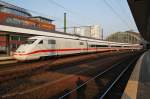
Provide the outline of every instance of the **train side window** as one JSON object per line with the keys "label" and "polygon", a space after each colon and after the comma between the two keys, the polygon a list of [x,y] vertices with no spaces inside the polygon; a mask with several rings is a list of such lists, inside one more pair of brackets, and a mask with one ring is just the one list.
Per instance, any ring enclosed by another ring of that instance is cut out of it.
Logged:
{"label": "train side window", "polygon": [[80,42],[80,45],[84,45],[84,43],[82,42]]}
{"label": "train side window", "polygon": [[98,47],[108,47],[108,45],[98,45]]}
{"label": "train side window", "polygon": [[39,43],[39,44],[43,44],[43,40],[42,39]]}
{"label": "train side window", "polygon": [[56,41],[54,40],[48,40],[48,44],[56,44]]}
{"label": "train side window", "polygon": [[89,45],[89,47],[96,47],[96,45]]}

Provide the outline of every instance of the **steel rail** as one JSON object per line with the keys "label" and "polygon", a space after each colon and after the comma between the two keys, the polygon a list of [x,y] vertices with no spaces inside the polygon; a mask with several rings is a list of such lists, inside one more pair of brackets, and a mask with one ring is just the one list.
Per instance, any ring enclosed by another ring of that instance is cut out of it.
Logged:
{"label": "steel rail", "polygon": [[68,95],[80,88],[89,82],[100,76],[101,76],[105,73],[111,70],[120,64],[121,64],[129,59],[125,59],[127,60],[124,60],[120,62],[113,65],[100,73],[94,77],[88,80],[81,85],[75,88],[69,92],[64,95],[60,97],[59,98],[59,99],[63,99]]}
{"label": "steel rail", "polygon": [[131,66],[136,60],[137,60],[138,56],[132,60],[128,65],[119,75],[113,82],[107,89],[99,98],[99,99],[103,99],[111,89],[115,84],[124,74]]}

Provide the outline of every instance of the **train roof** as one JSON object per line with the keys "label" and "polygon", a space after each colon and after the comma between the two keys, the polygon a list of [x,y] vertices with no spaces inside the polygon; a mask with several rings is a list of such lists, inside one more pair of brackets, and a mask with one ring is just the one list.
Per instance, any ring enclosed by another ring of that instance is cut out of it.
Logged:
{"label": "train roof", "polygon": [[[105,41],[92,39],[81,37],[76,37],[78,38],[74,37],[76,38],[72,38],[70,39],[82,40],[86,40],[94,42],[104,42],[105,43],[109,41]],[[28,38],[30,39],[44,39],[49,37],[51,36],[34,36],[32,37]],[[55,37],[57,37],[56,35]],[[65,37],[64,36],[64,38],[65,38]]]}
{"label": "train roof", "polygon": [[[106,45],[106,44],[110,44],[114,46],[118,45],[131,46],[131,44],[124,43],[112,42],[99,40],[96,40],[84,38],[78,38],[78,40],[85,40],[90,41],[96,43],[96,42],[99,43]],[[34,36],[29,38],[30,39],[38,39],[42,40],[43,39],[48,38],[50,37],[44,36]]]}

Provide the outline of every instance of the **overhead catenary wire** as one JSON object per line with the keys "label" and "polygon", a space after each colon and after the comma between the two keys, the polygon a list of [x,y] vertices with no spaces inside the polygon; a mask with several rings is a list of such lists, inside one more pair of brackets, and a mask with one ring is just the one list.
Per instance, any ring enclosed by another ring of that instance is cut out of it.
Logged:
{"label": "overhead catenary wire", "polygon": [[[94,20],[91,18],[87,16],[83,16],[83,15],[75,11],[73,11],[68,8],[67,8],[63,5],[57,2],[55,1],[57,0],[48,0],[49,2],[65,10],[65,12],[69,12],[70,13],[75,14],[83,18],[85,19],[83,20],[87,19],[89,22],[89,20],[93,22],[92,23],[98,22],[94,19]],[[66,29],[73,29],[75,31],[76,28],[80,28],[84,26],[79,24],[78,26],[66,27]],[[56,28],[57,30],[61,30],[65,28],[63,28],[59,27],[61,28]]]}
{"label": "overhead catenary wire", "polygon": [[[47,14],[37,11],[26,8],[25,9],[25,10],[33,15],[35,15],[42,16],[47,18],[54,19],[56,21],[63,22],[62,16],[61,18],[54,16],[56,17],[52,16],[51,16]],[[70,20],[68,21],[75,24],[79,24]]]}
{"label": "overhead catenary wire", "polygon": [[[29,9],[26,8],[27,11],[32,13],[36,15],[40,15],[41,17],[41,15],[47,18],[53,18],[54,20],[63,22],[63,17],[61,18],[56,17],[48,15],[48,14],[43,13]],[[50,2],[57,6],[58,6],[63,9],[67,12],[76,14],[77,15],[82,17],[87,18],[87,16],[84,16],[76,12],[69,9],[58,3],[54,0],[47,0]],[[75,26],[78,27],[82,25],[69,19],[66,20],[70,20],[68,22],[78,25],[79,26]],[[92,18],[88,18],[88,20],[90,19]],[[66,27],[69,28],[71,27]],[[57,28],[60,29],[62,28]]]}
{"label": "overhead catenary wire", "polygon": [[[51,18],[55,20],[56,21],[58,21],[62,23],[64,21],[63,18],[64,17],[56,17],[48,15],[47,14],[35,11],[34,10],[26,9],[27,11],[37,15],[43,16],[47,18]],[[80,25],[80,24],[69,19],[66,20],[70,20],[68,22],[72,24]],[[57,29],[57,28],[56,27],[56,29]]]}
{"label": "overhead catenary wire", "polygon": [[[28,11],[30,13],[32,13],[32,15],[36,15],[41,16],[48,18],[53,19],[56,21],[58,21],[62,23],[64,21],[62,16],[61,18],[57,17],[51,16],[47,14],[37,11],[25,8],[27,12]],[[80,25],[80,24],[73,21],[69,19],[66,20],[70,20],[68,22],[72,24]],[[61,28],[57,28],[55,29],[59,29]],[[68,29],[68,28],[67,27],[67,29]]]}
{"label": "overhead catenary wire", "polygon": [[[124,6],[124,4],[122,4],[122,0],[118,0],[121,2],[117,2],[118,5],[123,15],[128,16],[129,15],[127,11]],[[132,21],[130,17],[129,20],[129,21],[131,25],[133,23],[133,19]],[[132,23],[131,24],[131,22],[132,22]]]}
{"label": "overhead catenary wire", "polygon": [[[129,6],[125,7],[125,5],[121,3],[125,3],[123,1],[125,0],[119,0],[122,6],[121,6],[124,11],[127,15],[130,15],[131,19],[130,17],[130,22],[133,22],[131,24],[135,26],[135,28],[136,28],[135,31],[138,31],[137,27],[136,27],[135,22],[131,13],[131,10],[129,10],[129,12],[126,11],[128,10],[124,10],[127,8],[130,9]],[[129,30],[134,30],[133,28]],[[127,0],[126,3],[128,5]]]}
{"label": "overhead catenary wire", "polygon": [[[125,3],[123,1],[125,0],[118,0],[120,1],[120,5],[123,5],[121,7],[127,15],[128,13],[126,9],[127,8],[129,8],[129,6],[125,7],[125,5],[121,3]],[[126,0],[126,4],[127,4],[127,0]],[[118,1],[118,3],[119,3],[119,2]]]}
{"label": "overhead catenary wire", "polygon": [[[63,5],[57,2],[57,0],[48,0],[49,2],[61,8],[62,10],[63,8],[65,12],[66,11],[69,13],[73,13],[79,16],[82,16],[84,19],[84,21],[87,17],[88,19],[88,21],[92,20],[92,18],[88,18],[90,16],[86,16],[79,13],[71,10],[72,9],[67,8]],[[126,26],[127,27],[130,29],[130,25],[129,27],[128,22],[126,22],[126,20],[119,15],[115,10],[113,7],[113,5],[112,7],[110,3],[109,3],[105,0],[103,1],[107,3],[105,3],[107,6],[111,6],[108,8],[111,8],[111,11],[114,12],[117,17],[119,17],[119,18]],[[28,10],[31,12],[36,13],[36,14],[45,16],[49,18],[51,18],[58,19],[55,21],[59,21],[63,22],[63,17],[60,18],[47,15],[48,14],[43,14],[43,13],[31,10],[27,9]],[[68,20],[70,21],[67,21],[74,24],[78,24],[79,26],[82,26],[77,23],[73,21],[72,22],[69,18]]]}
{"label": "overhead catenary wire", "polygon": [[[92,27],[88,25],[86,26],[75,26],[65,27],[68,28],[75,28],[88,27]],[[63,29],[63,27],[59,27],[61,28],[55,28],[58,29]]]}
{"label": "overhead catenary wire", "polygon": [[[53,0],[46,0],[49,2],[65,10],[64,13],[69,12],[74,13],[74,12],[68,9],[62,5]],[[75,22],[71,21],[73,22],[71,23],[77,23]],[[67,18],[67,20],[68,20],[68,19]],[[70,22],[70,21],[69,20],[69,22]]]}
{"label": "overhead catenary wire", "polygon": [[69,12],[71,11],[65,8],[65,7],[53,0],[46,0],[49,2],[63,9],[66,9],[64,10]]}
{"label": "overhead catenary wire", "polygon": [[63,9],[65,9],[63,10],[69,13],[75,14],[83,18],[89,20],[87,21],[96,22],[98,21],[88,16],[83,16],[85,15],[81,14],[78,12],[71,10],[68,8],[57,2],[55,1],[57,0],[48,0],[49,2]]}
{"label": "overhead catenary wire", "polygon": [[130,25],[129,27],[128,22],[125,22],[127,21],[123,19],[116,11],[108,2],[107,0],[103,0],[107,7],[120,19],[120,22],[121,20],[123,24],[130,29]]}

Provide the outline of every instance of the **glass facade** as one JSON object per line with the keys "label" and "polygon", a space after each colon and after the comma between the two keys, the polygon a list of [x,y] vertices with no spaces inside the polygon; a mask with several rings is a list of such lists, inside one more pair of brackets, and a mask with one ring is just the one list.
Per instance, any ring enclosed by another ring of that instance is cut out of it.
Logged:
{"label": "glass facade", "polygon": [[19,42],[20,38],[19,36],[18,36],[11,36],[11,40],[18,40]]}
{"label": "glass facade", "polygon": [[35,17],[30,17],[30,19],[37,20],[41,22],[51,24],[54,20],[49,19],[41,16],[37,16]]}
{"label": "glass facade", "polygon": [[[11,4],[5,3],[7,2],[0,1],[0,23],[7,25],[15,26],[20,27],[32,29],[39,29],[48,31],[49,30],[55,30],[55,26],[52,24],[51,23],[53,20],[38,16],[39,17],[32,17],[32,15],[28,12],[27,11],[27,10],[13,5]],[[20,17],[21,16],[23,17]]]}
{"label": "glass facade", "polygon": [[11,51],[15,51],[20,45],[21,44],[25,43],[25,42],[28,37],[20,35],[11,35],[9,41],[10,39],[10,45],[9,43]]}
{"label": "glass facade", "polygon": [[6,23],[20,26],[31,27],[33,28],[36,27],[36,23],[28,20],[25,20],[21,19],[23,20],[11,17],[9,17],[6,19]]}
{"label": "glass facade", "polygon": [[[4,2],[0,0],[0,23],[3,25],[14,26],[23,28],[39,30],[39,29],[42,30],[47,30],[45,31],[53,30],[55,29],[55,25],[51,24],[48,24],[49,20],[47,23],[45,21],[41,21],[30,19],[32,16],[26,9],[18,7],[14,5]],[[5,33],[0,32],[0,54],[3,54],[12,55],[13,52],[17,49],[19,45],[25,43],[26,39],[31,36],[27,34],[25,34],[4,32]]]}
{"label": "glass facade", "polygon": [[30,15],[20,11],[17,11],[17,10],[5,7],[1,6],[3,7],[0,7],[0,12],[4,12],[14,14],[20,16],[29,17]]}
{"label": "glass facade", "polygon": [[132,33],[128,32],[118,32],[116,33],[115,33],[106,38],[107,41],[117,42],[126,43],[138,44],[141,43],[141,39],[139,34],[138,33],[134,33],[130,32]]}

